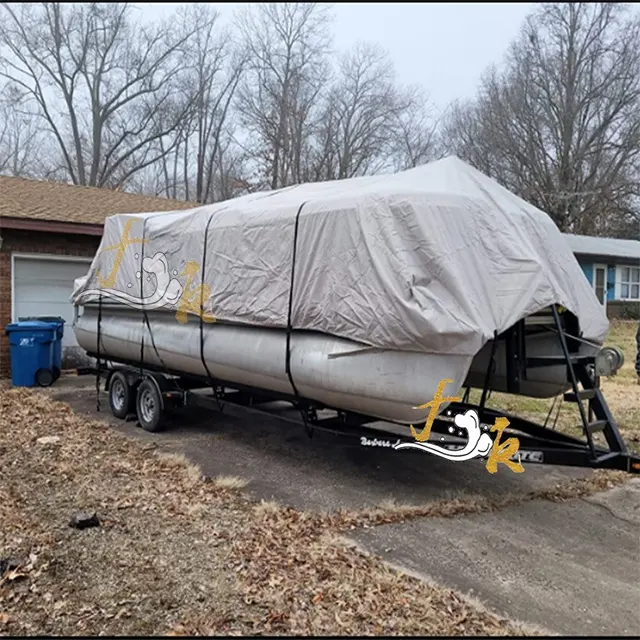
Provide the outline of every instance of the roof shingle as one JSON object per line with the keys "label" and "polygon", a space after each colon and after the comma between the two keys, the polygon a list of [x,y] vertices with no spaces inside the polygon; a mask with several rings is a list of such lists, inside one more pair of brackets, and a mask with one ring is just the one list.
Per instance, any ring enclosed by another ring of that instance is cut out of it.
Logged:
{"label": "roof shingle", "polygon": [[0,176],[0,218],[5,217],[73,223],[96,224],[102,225],[108,216],[120,213],[136,213],[183,210],[199,206],[197,203],[171,200],[164,198],[140,195],[100,188],[71,185],[63,183],[4,176]]}
{"label": "roof shingle", "polygon": [[636,240],[596,237],[571,234],[564,234],[572,250],[576,254],[589,255],[595,255],[640,260],[640,241]]}
{"label": "roof shingle", "polygon": [[[172,211],[189,209],[199,206],[197,203],[171,200],[164,198],[140,195],[100,188],[71,185],[63,183],[44,181],[6,176],[0,176],[0,219],[6,217],[33,220],[102,225],[108,216],[120,213],[142,213],[160,211]],[[579,254],[603,255],[624,258],[640,259],[640,242],[633,240],[624,240],[583,236],[571,234],[564,234],[573,252]]]}

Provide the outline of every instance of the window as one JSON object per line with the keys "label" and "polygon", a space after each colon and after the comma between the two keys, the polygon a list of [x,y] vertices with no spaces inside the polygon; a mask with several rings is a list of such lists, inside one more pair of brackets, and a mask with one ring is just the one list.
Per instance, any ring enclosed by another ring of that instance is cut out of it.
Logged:
{"label": "window", "polygon": [[620,299],[627,300],[640,300],[640,267],[619,267],[620,277]]}

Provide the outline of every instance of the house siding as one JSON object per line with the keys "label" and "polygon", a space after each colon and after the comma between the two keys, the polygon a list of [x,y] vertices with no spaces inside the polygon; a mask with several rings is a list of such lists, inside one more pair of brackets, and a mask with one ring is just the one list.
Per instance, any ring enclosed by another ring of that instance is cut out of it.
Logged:
{"label": "house siding", "polygon": [[611,301],[615,300],[615,285],[616,265],[606,261],[595,261],[589,257],[577,259],[589,283],[593,286],[594,278],[594,269],[595,265],[606,265],[607,269],[607,301]]}
{"label": "house siding", "polygon": [[616,268],[616,264],[607,264],[607,300],[611,301],[615,300],[615,286]]}
{"label": "house siding", "polygon": [[593,285],[594,269],[594,265],[606,265],[607,269],[607,302],[613,302],[615,301],[623,304],[627,301],[618,300],[616,296],[616,285],[617,267],[624,266],[640,266],[637,260],[629,259],[614,259],[604,256],[576,256],[577,259],[589,283]]}
{"label": "house siding", "polygon": [[590,284],[593,284],[593,262],[586,258],[579,258],[578,261],[586,277]]}

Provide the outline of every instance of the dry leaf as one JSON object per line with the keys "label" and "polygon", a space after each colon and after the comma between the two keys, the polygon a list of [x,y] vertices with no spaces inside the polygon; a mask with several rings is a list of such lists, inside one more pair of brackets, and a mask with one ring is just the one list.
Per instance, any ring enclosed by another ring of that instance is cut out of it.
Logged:
{"label": "dry leaf", "polygon": [[11,570],[6,573],[4,577],[4,580],[11,581],[17,580],[19,579],[28,577],[27,574],[22,572],[17,569],[15,570]]}
{"label": "dry leaf", "polygon": [[[59,496],[65,486],[73,490],[95,483],[92,491],[106,491],[97,500],[109,510],[135,505],[136,514],[124,511],[118,529],[99,539],[101,545],[120,534],[120,525],[133,533],[128,539],[141,555],[141,566],[151,568],[167,549],[154,535],[154,546],[135,538],[140,513],[148,512],[147,526],[176,520],[187,529],[197,520],[197,538],[204,546],[193,545],[188,552],[199,563],[207,555],[205,535],[215,536],[215,510],[221,504],[241,522],[237,530],[228,526],[217,538],[230,556],[222,565],[242,589],[237,594],[238,616],[227,635],[265,635],[267,623],[287,635],[312,636],[359,635],[419,635],[442,636],[523,635],[508,622],[468,604],[454,593],[390,571],[377,557],[368,558],[333,541],[331,536],[362,527],[435,516],[450,517],[486,512],[509,505],[509,499],[468,497],[457,500],[444,500],[420,506],[343,511],[329,515],[303,513],[275,504],[263,509],[237,495],[221,497],[213,483],[193,488],[181,475],[180,467],[160,471],[152,456],[141,456],[137,442],[120,440],[111,428],[96,425],[61,404],[52,402],[41,391],[0,392],[0,468],[10,470],[18,495],[36,483],[40,491],[33,502]],[[90,629],[97,635],[136,631],[143,618],[171,630],[167,636],[190,636],[210,628],[220,633],[222,623],[184,602],[180,614],[189,620],[189,628],[173,624],[172,613],[165,610],[153,570],[153,584],[142,571],[130,623],[114,601],[101,603],[110,612],[81,607],[85,601],[80,589],[67,591],[59,581],[40,585],[54,594],[49,606],[55,612],[66,604],[65,615],[52,615],[50,629],[54,635],[78,635]],[[12,616],[21,616],[19,635],[42,634],[43,596],[23,590],[4,587],[0,606]],[[50,531],[51,541],[39,547],[44,551],[58,542],[45,518],[26,520],[19,502],[14,505],[0,497],[4,530],[6,509],[10,517],[25,519],[12,528],[16,548],[29,544],[32,530]],[[69,575],[83,587],[82,580],[102,581],[102,571],[128,577],[132,572],[131,548],[105,555],[105,565],[91,575]],[[553,491],[525,494],[526,500],[566,497],[605,488],[608,481],[594,480],[559,484]],[[54,429],[61,434],[64,445],[55,457],[44,447],[27,445]],[[169,576],[178,588],[194,578],[187,572]],[[139,604],[143,589],[153,602],[152,609],[144,610]],[[24,565],[11,578],[26,577]],[[47,416],[41,427],[34,426],[40,416]],[[1,429],[4,425],[22,425],[20,429]],[[96,558],[88,548],[91,569]],[[85,621],[78,619],[83,610],[87,612]],[[37,572],[47,565],[40,559]],[[28,572],[31,583],[37,573]],[[199,521],[205,513],[213,516]]]}
{"label": "dry leaf", "polygon": [[180,625],[177,625],[170,631],[165,635],[170,636],[185,636],[190,635],[186,630],[184,626]]}

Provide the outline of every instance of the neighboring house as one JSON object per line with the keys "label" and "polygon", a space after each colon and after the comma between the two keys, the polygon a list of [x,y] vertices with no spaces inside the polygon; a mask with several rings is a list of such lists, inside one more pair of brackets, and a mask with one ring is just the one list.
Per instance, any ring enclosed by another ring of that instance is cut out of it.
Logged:
{"label": "neighboring house", "polygon": [[630,240],[584,236],[564,233],[572,250],[599,300],[605,307],[609,317],[637,317],[640,310],[640,240]]}
{"label": "neighboring house", "polygon": [[136,213],[152,211],[166,211],[191,208],[194,204],[103,189],[0,176],[0,377],[8,377],[10,370],[8,339],[4,332],[5,326],[21,317],[46,316],[61,316],[66,322],[63,343],[63,366],[75,367],[79,353],[83,353],[77,345],[71,325],[73,318],[73,307],[69,301],[75,279],[86,274],[99,245],[105,218],[115,213]]}

